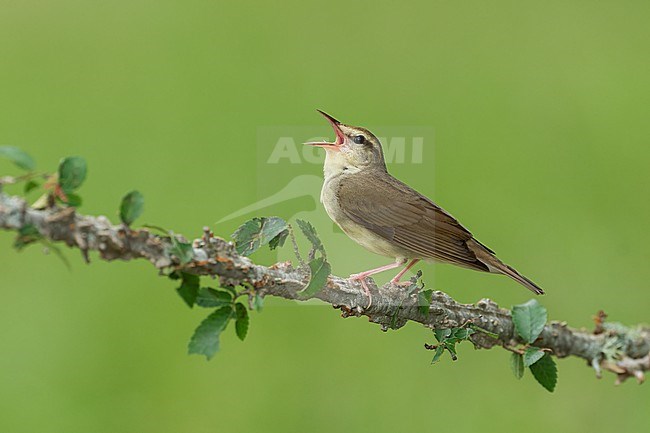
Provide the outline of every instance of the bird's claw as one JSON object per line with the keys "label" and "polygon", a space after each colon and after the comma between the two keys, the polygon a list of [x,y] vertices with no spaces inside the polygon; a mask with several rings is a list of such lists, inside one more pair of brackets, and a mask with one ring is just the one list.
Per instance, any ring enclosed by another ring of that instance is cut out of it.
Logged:
{"label": "bird's claw", "polygon": [[364,290],[364,292],[368,298],[368,304],[366,308],[370,308],[372,304],[372,296],[366,281],[367,277],[368,276],[363,273],[359,273],[361,274],[354,274],[350,275],[349,280],[352,281],[358,281],[362,284],[361,285]]}
{"label": "bird's claw", "polygon": [[407,288],[415,284],[411,281],[397,281],[391,280],[390,283],[395,286],[403,288]]}

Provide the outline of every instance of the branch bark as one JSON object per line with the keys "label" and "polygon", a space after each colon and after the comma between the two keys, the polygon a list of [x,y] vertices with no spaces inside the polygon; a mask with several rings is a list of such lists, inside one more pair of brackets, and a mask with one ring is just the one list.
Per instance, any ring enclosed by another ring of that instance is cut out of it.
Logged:
{"label": "branch bark", "polygon": [[[164,269],[172,268],[199,275],[218,277],[222,285],[251,285],[261,296],[275,296],[293,300],[301,300],[299,294],[309,280],[309,270],[302,266],[294,268],[290,262],[277,263],[269,267],[257,265],[248,258],[237,254],[232,243],[213,235],[207,229],[203,237],[193,242],[193,259],[184,265],[173,253],[171,237],[160,236],[144,229],[133,230],[123,225],[113,225],[107,218],[81,215],[73,208],[52,207],[42,210],[34,209],[22,198],[5,194],[0,191],[0,228],[19,232],[23,227],[34,226],[44,239],[65,244],[81,251],[85,260],[89,261],[88,251],[97,251],[102,260],[123,260],[146,259],[162,273]],[[443,292],[435,291],[426,312],[421,311],[417,290],[387,284],[378,288],[371,279],[368,284],[373,300],[371,307],[363,289],[359,284],[331,274],[326,285],[315,297],[341,310],[343,316],[365,316],[384,330],[401,328],[410,320],[431,329],[445,329],[473,324],[497,336],[479,332],[472,335],[471,340],[477,348],[488,349],[499,345],[511,351],[521,341],[516,334],[510,312],[488,299],[483,299],[474,304],[461,304]],[[617,383],[632,376],[642,383],[645,371],[650,370],[650,328],[644,327],[627,328],[622,326],[610,328],[597,327],[594,332],[571,328],[564,322],[549,322],[533,345],[548,350],[559,358],[574,356],[584,359],[600,375],[601,368],[617,373]],[[617,356],[606,356],[613,348]]]}

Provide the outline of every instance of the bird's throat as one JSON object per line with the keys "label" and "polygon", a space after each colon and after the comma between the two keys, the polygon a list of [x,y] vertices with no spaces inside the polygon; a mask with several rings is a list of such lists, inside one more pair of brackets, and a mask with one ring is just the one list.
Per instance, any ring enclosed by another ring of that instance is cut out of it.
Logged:
{"label": "bird's throat", "polygon": [[358,167],[352,166],[342,152],[338,151],[333,151],[327,150],[323,169],[325,181],[343,174],[352,174],[360,171]]}

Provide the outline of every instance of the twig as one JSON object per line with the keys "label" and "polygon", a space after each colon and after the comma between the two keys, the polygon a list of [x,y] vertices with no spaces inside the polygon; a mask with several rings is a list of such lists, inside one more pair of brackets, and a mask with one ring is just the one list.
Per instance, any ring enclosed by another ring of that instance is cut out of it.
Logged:
{"label": "twig", "polygon": [[[123,230],[121,226],[112,225],[105,216],[96,217],[77,214],[74,208],[52,208],[40,210],[29,208],[22,198],[0,193],[0,228],[16,231],[28,225],[33,225],[46,240],[63,242],[71,247],[99,252],[100,258],[106,260],[130,260],[141,258],[148,260],[159,270],[172,266],[185,272],[218,277],[223,286],[248,285],[258,293],[300,301],[298,295],[308,280],[307,270],[303,267],[295,269],[288,261],[267,267],[255,264],[248,258],[237,255],[233,244],[204,230],[203,237],[193,243],[195,258],[183,266],[171,252],[170,238],[154,234],[148,230]],[[388,284],[378,288],[371,279],[368,283],[374,302],[370,308],[365,308],[367,297],[363,290],[343,278],[331,275],[325,287],[314,296],[340,310],[343,316],[367,316],[370,322],[379,324],[383,330],[399,328],[411,320],[431,329],[446,329],[471,323],[485,331],[472,334],[471,339],[476,347],[487,349],[500,345],[509,350],[522,341],[517,337],[509,310],[499,308],[497,304],[488,299],[483,299],[474,304],[460,304],[442,291],[434,291],[427,313],[421,311],[417,290],[408,291],[399,286]],[[634,332],[636,336],[622,348],[616,361],[603,356],[606,344],[623,336],[612,330],[604,332],[600,326],[597,334],[568,327],[565,322],[549,322],[533,346],[548,349],[557,357],[577,356],[586,360],[591,367],[594,363],[618,374],[619,381],[632,376],[641,382],[644,371],[650,370],[650,328],[640,328]]]}

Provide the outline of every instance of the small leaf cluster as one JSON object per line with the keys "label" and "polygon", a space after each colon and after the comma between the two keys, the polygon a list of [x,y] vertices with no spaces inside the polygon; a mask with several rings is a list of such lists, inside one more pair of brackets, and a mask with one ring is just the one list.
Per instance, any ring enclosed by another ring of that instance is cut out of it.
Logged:
{"label": "small leaf cluster", "polygon": [[[292,226],[280,217],[259,217],[247,221],[238,228],[232,235],[236,250],[239,254],[247,256],[253,253],[263,246],[268,244],[271,250],[282,246],[290,235],[294,241]],[[305,237],[310,243],[311,247],[308,255],[309,259],[307,266],[310,272],[310,278],[304,289],[297,293],[301,299],[309,299],[324,287],[331,272],[331,266],[327,260],[326,252],[316,230],[309,222],[302,220],[296,220],[297,225]]]}
{"label": "small leaf cluster", "polygon": [[526,303],[514,306],[512,310],[512,317],[516,332],[519,336],[526,344],[523,350],[511,353],[510,364],[513,372],[518,379],[522,378],[524,374],[525,368],[529,368],[535,379],[548,391],[553,392],[557,382],[557,367],[551,355],[542,349],[530,345],[536,341],[543,330],[547,320],[547,310],[533,298]]}
{"label": "small leaf cluster", "polygon": [[[248,333],[249,323],[248,310],[245,305],[236,300],[245,293],[239,293],[233,288],[221,288],[201,287],[199,276],[180,271],[176,271],[169,275],[171,279],[179,280],[181,284],[177,289],[177,293],[190,308],[196,306],[215,309],[201,323],[196,329],[188,344],[188,353],[204,355],[209,360],[218,352],[220,345],[220,336],[231,321],[235,320],[235,332],[238,338],[243,341]],[[252,304],[254,309],[261,309],[261,300],[256,299]]]}
{"label": "small leaf cluster", "polygon": [[82,203],[82,199],[75,191],[84,183],[87,173],[87,165],[84,158],[76,156],[63,158],[60,162],[56,173],[38,173],[34,172],[36,165],[34,159],[27,153],[13,146],[0,146],[0,156],[9,159],[18,167],[26,171],[26,174],[14,178],[15,181],[25,181],[24,191],[26,194],[42,186],[46,192],[31,206],[38,209],[44,208],[56,201],[66,206],[79,207]]}
{"label": "small leaf cluster", "polygon": [[82,205],[82,198],[74,192],[82,185],[85,180],[87,173],[87,166],[84,157],[66,157],[60,162],[58,172],[58,183],[54,189],[56,196],[60,201],[69,206],[78,207]]}
{"label": "small leaf cluster", "polygon": [[[301,299],[309,299],[318,293],[326,284],[331,271],[331,266],[327,260],[327,256],[324,247],[317,234],[316,230],[309,222],[297,219],[296,222],[301,231],[311,244],[311,248],[308,255],[309,259],[308,265],[310,270],[310,278],[308,283],[304,289],[297,293]],[[319,256],[315,257],[318,252]]]}
{"label": "small leaf cluster", "polygon": [[433,364],[438,362],[445,351],[449,353],[453,361],[458,360],[456,345],[461,342],[469,339],[471,335],[475,333],[475,330],[470,327],[455,327],[448,329],[435,329],[434,332],[435,337],[439,344],[431,346],[427,345],[426,348],[431,350],[435,350],[434,356],[431,362]]}
{"label": "small leaf cluster", "polygon": [[268,244],[272,250],[283,245],[289,233],[289,227],[284,219],[277,217],[259,217],[247,221],[238,228],[232,235],[235,245],[236,251],[241,255],[248,256],[263,246]]}

